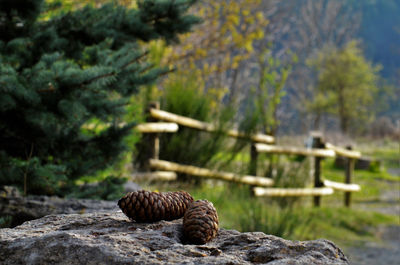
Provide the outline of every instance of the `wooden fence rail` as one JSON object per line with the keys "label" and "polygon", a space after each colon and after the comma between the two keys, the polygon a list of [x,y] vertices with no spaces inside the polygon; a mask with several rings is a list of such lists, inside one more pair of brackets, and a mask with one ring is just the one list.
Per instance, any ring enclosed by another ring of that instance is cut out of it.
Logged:
{"label": "wooden fence rail", "polygon": [[177,123],[169,123],[153,122],[149,122],[147,123],[140,124],[135,127],[135,129],[142,133],[164,133],[168,132],[169,133],[177,132],[179,128]]}
{"label": "wooden fence rail", "polygon": [[167,161],[161,160],[150,159],[150,165],[151,167],[159,170],[172,171],[200,177],[216,179],[234,182],[252,185],[259,186],[273,186],[273,181],[272,179],[254,176],[244,176],[232,173],[216,171],[198,167],[185,165],[180,164]]}
{"label": "wooden fence rail", "polygon": [[[282,197],[291,196],[314,196],[314,206],[320,206],[321,196],[331,195],[336,190],[345,192],[345,205],[350,207],[351,197],[351,192],[355,192],[360,190],[360,186],[356,184],[351,184],[355,160],[362,156],[360,152],[347,149],[336,146],[330,143],[324,143],[320,135],[312,134],[311,143],[307,148],[295,147],[288,147],[272,145],[275,141],[274,137],[263,134],[258,134],[248,135],[232,128],[225,133],[231,137],[248,139],[251,143],[250,156],[249,175],[245,176],[233,173],[224,172],[166,161],[159,159],[159,133],[173,133],[178,131],[180,125],[198,130],[209,132],[218,132],[219,130],[215,125],[164,111],[159,109],[159,103],[151,103],[146,110],[148,115],[146,122],[135,127],[140,132],[145,133],[144,140],[147,146],[145,153],[145,160],[144,165],[140,168],[153,172],[135,173],[139,176],[155,177],[165,180],[172,180],[176,179],[176,173],[181,173],[195,176],[203,178],[209,178],[246,184],[253,186],[253,191],[255,196],[278,196]],[[274,184],[273,179],[257,176],[258,153],[266,153],[282,155],[292,155],[309,156],[314,158],[314,166],[313,170],[314,180],[314,188],[269,188]],[[330,158],[340,156],[347,158],[347,164],[345,172],[345,183],[335,182],[321,179],[321,161],[326,158]]]}
{"label": "wooden fence rail", "polygon": [[[345,206],[349,207],[351,202],[351,192],[355,192],[361,189],[359,185],[355,184],[350,184],[354,169],[354,163],[355,159],[361,157],[361,152],[350,150],[335,146],[329,143],[324,143],[320,134],[312,133],[310,140],[310,144],[308,148],[290,147],[276,146],[278,145],[256,144],[254,145],[257,152],[285,155],[297,155],[314,157],[314,167],[313,171],[314,181],[314,188],[292,189],[259,189],[254,191],[257,196],[314,196],[314,206],[320,206],[321,200],[321,196],[333,194],[333,190],[344,191],[345,195],[344,202]],[[321,175],[321,163],[322,159],[335,157],[340,156],[347,158],[347,164],[345,174],[345,183],[340,183],[327,180],[322,180]],[[257,155],[253,157],[257,160]],[[257,164],[253,160],[252,164]]]}
{"label": "wooden fence rail", "polygon": [[356,159],[361,157],[361,152],[357,151],[354,151],[350,150],[335,146],[333,144],[329,143],[325,143],[325,148],[330,149],[328,150],[333,150],[337,156],[340,156],[348,158]]}
{"label": "wooden fence rail", "polygon": [[313,148],[313,149],[294,147],[287,147],[271,145],[261,144],[255,144],[255,145],[257,152],[262,153],[273,153],[277,154],[298,155],[306,156],[323,157],[335,157],[335,153],[333,150],[319,149]]}
{"label": "wooden fence rail", "polygon": [[334,193],[333,189],[328,187],[318,188],[266,188],[254,187],[256,188],[253,188],[255,196],[271,196],[275,197],[302,196],[323,196],[330,195]]}
{"label": "wooden fence rail", "polygon": [[334,188],[332,189],[337,190],[349,192],[356,192],[361,190],[361,187],[357,184],[347,184],[335,182],[327,180],[324,180],[323,183],[325,187]]}
{"label": "wooden fence rail", "polygon": [[171,171],[152,171],[150,172],[145,172],[133,173],[131,176],[136,179],[154,180],[173,181],[177,179],[177,175],[175,172]]}
{"label": "wooden fence rail", "polygon": [[[154,108],[150,108],[149,112],[152,118],[158,119],[164,121],[176,123],[180,125],[199,130],[210,132],[215,132],[219,130],[215,125],[190,118],[178,115],[161,110]],[[237,130],[232,129],[227,131],[227,135],[231,137],[238,138],[250,138],[253,142],[268,143],[273,143],[275,139],[271,135],[260,134],[248,135]]]}

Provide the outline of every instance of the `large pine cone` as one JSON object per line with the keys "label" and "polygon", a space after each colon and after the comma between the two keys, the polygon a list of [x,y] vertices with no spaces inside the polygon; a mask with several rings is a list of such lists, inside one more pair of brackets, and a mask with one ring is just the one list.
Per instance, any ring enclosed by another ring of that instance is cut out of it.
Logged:
{"label": "large pine cone", "polygon": [[162,220],[171,220],[178,219],[182,217],[193,200],[193,197],[188,193],[184,191],[160,193],[141,190],[140,191],[130,192],[118,201],[118,205],[126,216],[137,222],[154,222]]}
{"label": "large pine cone", "polygon": [[196,244],[204,244],[209,241],[217,235],[218,231],[218,217],[217,212],[212,203],[206,200],[197,200],[190,205],[184,216],[183,223],[183,231],[186,239],[190,242]]}

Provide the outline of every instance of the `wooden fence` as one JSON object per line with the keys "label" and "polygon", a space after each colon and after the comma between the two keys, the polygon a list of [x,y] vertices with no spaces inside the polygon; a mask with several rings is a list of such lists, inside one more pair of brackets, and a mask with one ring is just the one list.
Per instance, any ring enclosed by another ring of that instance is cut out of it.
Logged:
{"label": "wooden fence", "polygon": [[[313,133],[311,136],[309,146],[305,148],[293,147],[286,147],[273,145],[259,144],[260,143],[255,144],[255,148],[258,153],[269,153],[285,155],[297,155],[314,157],[314,170],[313,174],[314,180],[314,188],[310,189],[299,189],[295,188],[291,189],[267,189],[257,188],[255,192],[257,196],[314,196],[314,206],[320,206],[321,196],[330,195],[336,190],[345,192],[344,204],[349,207],[351,202],[351,192],[360,191],[360,186],[356,184],[351,184],[354,168],[355,160],[361,157],[361,153],[357,151],[348,150],[322,141],[322,135]],[[322,158],[332,158],[337,156],[345,157],[347,160],[345,174],[345,179],[344,183],[340,183],[327,180],[322,180],[321,165]]]}
{"label": "wooden fence", "polygon": [[[136,177],[153,178],[168,180],[176,179],[176,173],[182,173],[202,178],[209,178],[240,183],[252,185],[255,196],[280,196],[284,197],[293,196],[314,196],[314,206],[320,206],[321,196],[334,194],[334,190],[344,191],[344,204],[349,208],[351,201],[351,192],[355,192],[360,190],[360,186],[356,184],[351,184],[354,168],[355,160],[361,157],[361,152],[350,150],[335,146],[329,143],[323,143],[321,135],[316,134],[312,134],[308,146],[304,148],[280,146],[274,144],[275,140],[273,136],[262,134],[247,135],[237,130],[231,129],[226,132],[227,136],[237,138],[247,139],[251,143],[249,174],[244,176],[238,174],[207,169],[188,165],[184,165],[159,159],[159,133],[173,133],[179,131],[179,126],[183,126],[198,130],[212,133],[217,131],[217,128],[212,124],[185,117],[164,111],[160,110],[158,102],[152,102],[147,109],[147,118],[146,123],[138,125],[136,129],[144,134],[144,139],[147,143],[147,150],[144,150],[145,156],[144,162],[141,166],[142,173],[135,173]],[[258,154],[265,153],[283,155],[296,155],[314,157],[314,184],[312,188],[271,188],[274,183],[272,179],[264,177],[257,176],[257,172]],[[338,156],[347,158],[344,183],[340,183],[327,180],[322,180],[321,173],[321,160],[325,158],[331,158]]]}

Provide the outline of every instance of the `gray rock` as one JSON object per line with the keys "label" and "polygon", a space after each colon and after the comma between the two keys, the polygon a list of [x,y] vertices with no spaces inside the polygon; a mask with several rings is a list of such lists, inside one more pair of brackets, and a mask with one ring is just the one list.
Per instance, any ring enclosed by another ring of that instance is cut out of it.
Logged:
{"label": "gray rock", "polygon": [[260,232],[242,233],[232,230],[220,229],[218,236],[211,241],[204,245],[196,245],[186,244],[182,232],[182,220],[167,221],[145,224],[131,222],[120,210],[115,212],[60,215],[50,215],[36,220],[30,221],[12,229],[0,229],[0,264],[129,264],[248,264],[348,264],[348,260],[340,249],[331,242],[326,240],[320,240],[299,242],[286,240]]}
{"label": "gray rock", "polygon": [[126,193],[131,192],[137,191],[142,189],[140,185],[136,183],[131,181],[126,181],[128,182],[124,183],[123,188],[124,186],[124,190]]}
{"label": "gray rock", "polygon": [[21,224],[26,221],[40,218],[47,215],[54,214],[84,213],[118,211],[117,201],[106,201],[86,199],[65,199],[54,196],[30,196],[24,197],[19,194],[17,190],[6,186],[1,187],[0,196],[0,216],[12,216],[12,222],[11,227]]}

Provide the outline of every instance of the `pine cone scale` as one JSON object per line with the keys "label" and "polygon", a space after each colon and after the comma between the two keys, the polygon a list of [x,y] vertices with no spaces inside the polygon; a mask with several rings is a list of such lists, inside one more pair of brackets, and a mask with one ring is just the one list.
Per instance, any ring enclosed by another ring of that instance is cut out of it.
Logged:
{"label": "pine cone scale", "polygon": [[184,214],[189,205],[193,200],[192,196],[186,192],[183,191],[162,193],[152,192],[142,190],[129,193],[119,200],[118,205],[124,213],[126,215],[133,220],[139,222],[153,222],[163,220],[172,220],[181,218]]}
{"label": "pine cone scale", "polygon": [[218,217],[217,212],[212,203],[206,200],[199,200],[192,203],[189,208],[184,215],[183,224],[183,231],[185,236],[189,242],[197,244],[204,244],[209,241],[217,235],[218,231]]}

